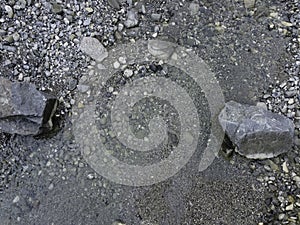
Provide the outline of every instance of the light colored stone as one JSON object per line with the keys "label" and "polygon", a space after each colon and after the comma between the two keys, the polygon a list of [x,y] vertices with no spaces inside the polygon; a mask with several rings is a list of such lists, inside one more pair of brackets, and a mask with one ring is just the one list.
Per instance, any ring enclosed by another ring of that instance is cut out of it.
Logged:
{"label": "light colored stone", "polygon": [[250,9],[254,8],[255,6],[255,4],[256,0],[244,0],[244,2],[245,8]]}
{"label": "light colored stone", "polygon": [[106,58],[108,57],[108,53],[105,47],[100,43],[98,39],[91,37],[84,37],[81,42],[80,49],[85,53],[95,60],[99,62],[101,62]]}
{"label": "light colored stone", "polygon": [[287,166],[287,162],[285,162],[282,164],[282,168],[285,173],[288,173],[289,171]]}
{"label": "light colored stone", "polygon": [[19,202],[20,198],[21,197],[17,196],[13,199],[13,203],[15,203]]}
{"label": "light colored stone", "polygon": [[294,205],[293,204],[289,204],[291,205],[286,206],[285,210],[288,211],[292,211],[294,209]]}
{"label": "light colored stone", "polygon": [[137,26],[139,22],[138,20],[138,16],[136,11],[135,10],[131,10],[127,12],[127,18],[125,22],[124,21],[124,25],[128,28],[131,28]]}

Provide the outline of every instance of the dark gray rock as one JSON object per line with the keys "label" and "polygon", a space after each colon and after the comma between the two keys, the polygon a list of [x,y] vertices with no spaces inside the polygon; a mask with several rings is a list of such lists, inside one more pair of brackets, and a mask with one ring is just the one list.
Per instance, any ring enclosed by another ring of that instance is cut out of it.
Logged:
{"label": "dark gray rock", "polygon": [[255,106],[243,105],[233,101],[229,101],[219,115],[219,122],[230,139],[236,146],[236,151],[247,158],[260,159],[271,158],[288,151],[292,148],[294,135],[294,125],[292,121],[282,115],[276,114],[259,107]]}
{"label": "dark gray rock", "polygon": [[36,135],[42,132],[43,128],[51,128],[52,124],[51,119],[55,111],[58,102],[56,98],[49,94],[41,92],[36,89],[35,85],[28,83],[11,82],[7,79],[0,77],[0,129],[2,132],[14,134],[27,135]]}

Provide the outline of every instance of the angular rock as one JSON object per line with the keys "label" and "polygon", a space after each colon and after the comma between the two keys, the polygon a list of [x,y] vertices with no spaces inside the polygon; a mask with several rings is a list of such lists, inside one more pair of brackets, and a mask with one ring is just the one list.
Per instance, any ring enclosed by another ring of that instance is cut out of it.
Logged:
{"label": "angular rock", "polygon": [[81,42],[80,49],[96,61],[101,62],[106,58],[108,57],[108,53],[106,49],[100,42],[98,39],[91,37],[84,37]]}
{"label": "angular rock", "polygon": [[243,105],[233,101],[229,101],[219,115],[219,121],[224,130],[234,145],[236,145],[236,151],[247,158],[258,159],[263,159],[275,157],[290,150],[293,146],[294,130],[294,125],[292,121],[282,115],[276,114],[259,107],[255,106]]}
{"label": "angular rock", "polygon": [[41,92],[36,89],[35,85],[28,83],[11,82],[7,79],[0,77],[0,131],[7,133],[25,135],[36,135],[41,133],[44,128],[51,129],[52,125],[51,119],[56,109],[58,102],[56,98],[49,94]]}

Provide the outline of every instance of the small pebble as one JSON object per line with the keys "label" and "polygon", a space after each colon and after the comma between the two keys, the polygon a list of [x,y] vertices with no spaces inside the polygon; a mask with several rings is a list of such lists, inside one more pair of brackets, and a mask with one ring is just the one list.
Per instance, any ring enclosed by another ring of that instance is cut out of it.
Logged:
{"label": "small pebble", "polygon": [[291,205],[286,206],[285,210],[288,211],[292,211],[294,209],[294,205],[293,204],[289,204]]}
{"label": "small pebble", "polygon": [[13,203],[15,203],[19,202],[20,198],[21,197],[17,196],[13,199]]}
{"label": "small pebble", "polygon": [[4,8],[9,18],[13,18],[14,14],[12,7],[8,5],[5,5]]}
{"label": "small pebble", "polygon": [[133,75],[133,71],[129,69],[126,69],[124,72],[124,76],[128,78],[132,76]]}
{"label": "small pebble", "polygon": [[289,171],[287,166],[287,162],[285,162],[282,164],[282,168],[285,173],[288,173]]}
{"label": "small pebble", "polygon": [[115,69],[118,69],[120,67],[120,63],[116,61],[116,63],[115,61],[113,65]]}

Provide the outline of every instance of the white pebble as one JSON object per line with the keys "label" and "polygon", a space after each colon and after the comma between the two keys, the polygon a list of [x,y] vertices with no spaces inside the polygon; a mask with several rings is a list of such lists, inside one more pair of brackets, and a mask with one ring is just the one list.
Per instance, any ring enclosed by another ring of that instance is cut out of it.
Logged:
{"label": "white pebble", "polygon": [[287,166],[287,162],[285,162],[282,164],[282,168],[285,173],[288,173],[289,171]]}
{"label": "white pebble", "polygon": [[131,77],[133,75],[133,71],[129,69],[127,69],[124,71],[124,75],[127,77]]}
{"label": "white pebble", "polygon": [[15,203],[19,202],[20,198],[21,197],[17,196],[13,199],[13,203]]}
{"label": "white pebble", "polygon": [[120,67],[120,63],[116,61],[116,63],[115,61],[113,65],[115,69],[118,69]]}
{"label": "white pebble", "polygon": [[287,206],[285,210],[288,211],[292,211],[293,209],[293,204],[291,204]]}

